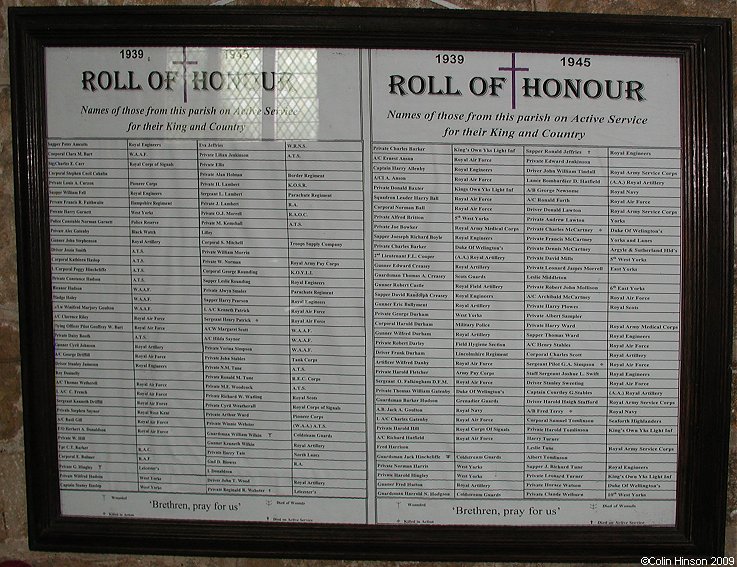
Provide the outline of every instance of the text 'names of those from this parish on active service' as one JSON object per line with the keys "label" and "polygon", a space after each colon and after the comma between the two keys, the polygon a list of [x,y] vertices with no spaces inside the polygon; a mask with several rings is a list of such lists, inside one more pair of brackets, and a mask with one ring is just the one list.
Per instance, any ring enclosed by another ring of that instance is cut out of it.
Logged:
{"label": "text 'names of those from this parish on active service'", "polygon": [[281,48],[46,48],[48,185],[61,513],[72,516],[286,522],[517,525],[674,525],[678,449],[681,278],[681,158],[678,60],[668,58],[521,53]]}

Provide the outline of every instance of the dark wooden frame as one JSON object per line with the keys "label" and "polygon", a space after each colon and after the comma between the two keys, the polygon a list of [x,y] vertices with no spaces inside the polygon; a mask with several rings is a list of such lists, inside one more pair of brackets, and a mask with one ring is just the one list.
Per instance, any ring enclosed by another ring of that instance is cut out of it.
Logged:
{"label": "dark wooden frame", "polygon": [[[492,12],[266,8],[9,8],[17,243],[29,535],[30,548],[41,550],[362,559],[577,561],[635,561],[643,555],[708,557],[723,554],[729,425],[732,290],[731,97],[730,25],[728,20]],[[159,45],[364,47],[534,51],[599,54],[676,56],[682,64],[683,225],[682,380],[677,523],[675,527],[452,527],[356,526],[70,518],[60,514],[58,483],[45,127],[44,47],[51,46],[155,46]]]}

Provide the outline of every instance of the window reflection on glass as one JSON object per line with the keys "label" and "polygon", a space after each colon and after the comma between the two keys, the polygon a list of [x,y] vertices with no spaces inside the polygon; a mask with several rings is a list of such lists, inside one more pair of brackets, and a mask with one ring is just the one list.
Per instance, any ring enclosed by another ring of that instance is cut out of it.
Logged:
{"label": "window reflection on glass", "polygon": [[276,49],[276,69],[279,79],[279,87],[276,91],[276,106],[278,113],[274,116],[276,125],[275,129],[276,137],[283,139],[313,139],[317,138],[319,115],[317,88],[317,78],[318,66],[317,49]]}
{"label": "window reflection on glass", "polygon": [[223,99],[223,106],[229,103],[231,122],[243,125],[242,137],[260,139],[263,133],[263,126],[262,122],[264,97],[263,81],[267,78],[267,88],[269,77],[265,77],[263,72],[264,50],[260,48],[224,48],[221,52],[221,63],[215,68],[220,68],[230,81],[230,89],[220,91]]}
{"label": "window reflection on glass", "polygon": [[[229,88],[220,90],[223,106],[230,109],[230,122],[244,125],[241,137],[255,139],[317,139],[319,121],[317,87],[317,50],[297,48],[225,48],[220,51],[220,64],[211,68],[220,68],[228,83]],[[200,64],[196,68],[201,70],[208,69]]]}

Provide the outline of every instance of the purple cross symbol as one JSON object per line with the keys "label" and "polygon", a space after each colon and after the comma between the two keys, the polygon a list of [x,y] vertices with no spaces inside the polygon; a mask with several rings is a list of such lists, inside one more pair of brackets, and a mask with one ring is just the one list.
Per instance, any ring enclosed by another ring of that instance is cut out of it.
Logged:
{"label": "purple cross symbol", "polygon": [[183,67],[183,75],[184,79],[183,84],[184,89],[183,93],[184,99],[184,103],[187,103],[188,100],[187,95],[187,64],[197,64],[197,61],[188,61],[186,54],[186,47],[182,47],[182,51],[183,55],[181,61],[172,61],[172,64],[181,64]]}
{"label": "purple cross symbol", "polygon": [[499,67],[500,71],[511,71],[512,98],[512,104],[511,108],[516,110],[516,71],[529,71],[529,68],[516,67],[516,54],[512,52],[512,60],[511,67]]}

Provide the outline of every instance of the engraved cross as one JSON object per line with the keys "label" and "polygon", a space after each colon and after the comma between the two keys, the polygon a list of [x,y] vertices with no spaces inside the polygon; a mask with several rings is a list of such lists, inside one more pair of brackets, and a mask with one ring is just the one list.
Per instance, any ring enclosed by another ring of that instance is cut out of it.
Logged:
{"label": "engraved cross", "polygon": [[186,47],[182,47],[182,61],[172,61],[172,64],[181,64],[183,67],[183,98],[185,104],[188,100],[187,93],[187,64],[197,64],[199,61],[191,61],[187,60]]}
{"label": "engraved cross", "polygon": [[512,60],[511,67],[499,67],[500,71],[511,71],[511,88],[512,86],[511,107],[512,109],[516,109],[516,71],[529,71],[529,68],[516,67],[516,54],[512,52]]}

